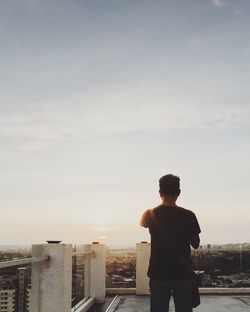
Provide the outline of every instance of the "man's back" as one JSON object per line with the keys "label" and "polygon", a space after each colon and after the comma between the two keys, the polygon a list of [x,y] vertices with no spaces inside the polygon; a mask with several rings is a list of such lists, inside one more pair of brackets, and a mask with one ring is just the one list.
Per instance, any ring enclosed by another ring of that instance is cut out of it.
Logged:
{"label": "man's back", "polygon": [[148,211],[149,218],[148,221],[148,226],[151,237],[151,254],[148,272],[149,277],[155,280],[181,280],[189,276],[188,269],[182,264],[184,262],[191,267],[191,256],[190,241],[192,237],[200,233],[200,228],[194,213],[189,210],[175,206],[167,206],[161,205],[153,209],[153,212],[155,217],[154,221],[150,215],[150,211]]}

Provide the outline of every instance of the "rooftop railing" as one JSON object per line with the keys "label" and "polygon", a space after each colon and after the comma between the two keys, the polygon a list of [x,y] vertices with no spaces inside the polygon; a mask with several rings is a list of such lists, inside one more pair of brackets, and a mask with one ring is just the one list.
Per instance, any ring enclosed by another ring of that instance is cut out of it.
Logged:
{"label": "rooftop railing", "polygon": [[88,282],[90,278],[89,273],[89,266],[91,254],[91,252],[85,251],[83,246],[76,247],[76,245],[73,249],[72,256],[72,311],[77,311],[78,307],[85,303],[86,303],[89,298],[89,286]]}
{"label": "rooftop railing", "polygon": [[[149,294],[149,280],[147,276],[147,272],[150,254],[150,244],[146,242],[137,244],[136,253],[136,294],[141,295]],[[204,287],[200,288],[200,294],[213,294],[217,295],[226,294],[230,295],[237,294],[241,295],[242,294],[250,294],[250,288],[248,287]],[[237,250],[233,249],[231,250],[220,250],[216,249],[216,250],[209,249],[208,251],[204,250],[196,252],[206,253],[207,252],[211,254],[211,255],[216,252],[220,252],[220,253],[233,251],[237,253]],[[239,259],[239,268],[243,267],[242,266],[242,250],[240,250]],[[194,269],[199,269],[199,264],[197,259],[197,263],[194,265]]]}
{"label": "rooftop railing", "polygon": [[[32,257],[28,258],[9,261],[0,262],[0,269],[30,265],[31,267],[31,291],[29,311],[34,312],[85,312],[95,303],[104,303],[106,294],[131,294],[144,295],[149,294],[149,281],[147,275],[147,271],[150,252],[150,243],[140,243],[136,245],[136,287],[132,288],[105,288],[106,270],[106,247],[102,244],[96,243],[84,245],[77,249],[72,250],[72,245],[68,244],[52,243],[47,244],[32,245]],[[201,288],[201,294],[250,294],[250,288],[222,288]]]}
{"label": "rooftop railing", "polygon": [[[31,294],[29,308],[28,310],[32,312],[68,312],[72,311],[81,312],[87,311],[95,302],[104,302],[105,298],[105,246],[101,244],[94,244],[84,245],[83,249],[76,252],[72,252],[72,245],[68,244],[50,243],[49,244],[35,245],[32,246],[32,258],[21,259],[9,261],[0,262],[0,269],[14,267],[18,267],[30,264],[32,273],[31,276]],[[74,277],[72,273],[72,257],[83,258],[84,274],[78,274],[76,271]],[[72,277],[77,278],[77,283],[82,286],[77,291],[77,297],[74,292],[72,297]]]}

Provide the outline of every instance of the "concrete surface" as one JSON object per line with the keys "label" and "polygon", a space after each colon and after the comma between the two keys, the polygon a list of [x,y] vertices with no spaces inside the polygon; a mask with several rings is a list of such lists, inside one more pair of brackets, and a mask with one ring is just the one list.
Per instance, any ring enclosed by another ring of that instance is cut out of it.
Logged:
{"label": "concrete surface", "polygon": [[[194,310],[194,312],[250,312],[250,296],[201,296],[201,305]],[[149,296],[136,296],[130,295],[132,296],[119,296],[112,306],[107,312],[149,312]],[[171,302],[169,312],[175,312],[174,307],[172,299]],[[96,310],[92,312],[106,311],[104,310]],[[101,306],[98,307],[101,308]]]}
{"label": "concrete surface", "polygon": [[147,276],[150,254],[151,245],[148,243],[138,243],[136,246],[136,294],[141,295],[145,295],[149,294],[149,279]]}
{"label": "concrete surface", "polygon": [[106,246],[103,244],[98,244],[91,244],[90,246],[92,253],[93,251],[93,256],[91,256],[90,265],[90,273],[89,277],[90,277],[89,285],[90,289],[89,294],[90,292],[90,297],[95,298],[95,302],[101,303],[105,302],[105,288],[106,266],[106,262],[105,264],[106,256]]}
{"label": "concrete surface", "polygon": [[32,263],[32,277],[31,310],[34,312],[55,312],[59,311],[63,312],[67,312],[71,310],[71,305],[72,285],[70,281],[72,280],[72,245],[68,244],[60,244],[55,243],[51,244],[32,245],[32,258],[50,256],[49,260],[39,263]]}

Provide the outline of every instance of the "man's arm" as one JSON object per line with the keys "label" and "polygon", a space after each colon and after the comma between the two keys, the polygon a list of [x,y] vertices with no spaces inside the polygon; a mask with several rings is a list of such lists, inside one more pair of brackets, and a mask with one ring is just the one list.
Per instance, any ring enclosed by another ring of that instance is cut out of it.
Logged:
{"label": "man's arm", "polygon": [[197,235],[193,236],[190,240],[190,242],[191,246],[195,249],[198,249],[200,242],[200,238],[198,233]]}
{"label": "man's arm", "polygon": [[199,224],[195,214],[192,212],[191,212],[190,229],[190,244],[194,249],[198,249],[200,243],[200,239],[199,234],[201,232]]}
{"label": "man's arm", "polygon": [[140,225],[143,227],[148,228],[149,226],[150,214],[150,210],[146,210],[143,214],[141,219],[140,221]]}

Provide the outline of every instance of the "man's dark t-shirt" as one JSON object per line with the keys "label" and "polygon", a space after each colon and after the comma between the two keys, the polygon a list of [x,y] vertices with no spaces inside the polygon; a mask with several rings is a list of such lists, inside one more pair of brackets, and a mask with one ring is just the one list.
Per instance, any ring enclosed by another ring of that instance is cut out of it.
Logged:
{"label": "man's dark t-shirt", "polygon": [[[151,253],[148,271],[148,275],[151,279],[161,281],[178,280],[182,280],[189,276],[190,274],[184,264],[180,261],[180,257],[192,268],[190,241],[191,238],[200,233],[200,228],[196,216],[192,211],[179,207],[173,207],[161,205],[153,209],[156,219],[160,227],[164,232],[164,236],[167,236],[167,241],[159,231],[159,229],[155,224],[151,218],[149,218],[148,223],[149,230],[151,237]],[[176,256],[177,253],[180,256]]]}

